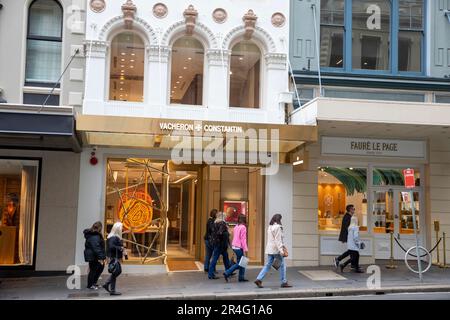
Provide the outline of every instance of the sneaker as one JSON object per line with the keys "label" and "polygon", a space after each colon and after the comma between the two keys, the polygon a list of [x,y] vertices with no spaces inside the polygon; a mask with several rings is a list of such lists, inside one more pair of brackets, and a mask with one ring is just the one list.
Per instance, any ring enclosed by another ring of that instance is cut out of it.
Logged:
{"label": "sneaker", "polygon": [[116,296],[121,295],[121,293],[116,291],[111,291],[110,294],[112,296]]}
{"label": "sneaker", "polygon": [[247,282],[250,280],[246,279],[241,279],[237,281],[241,282]]}
{"label": "sneaker", "polygon": [[93,290],[98,290],[98,287],[94,285],[93,285],[89,287],[88,288],[88,289]]}
{"label": "sneaker", "polygon": [[212,280],[218,279],[220,278],[214,275],[213,277],[207,277],[210,279],[214,279]]}
{"label": "sneaker", "polygon": [[281,288],[290,288],[293,286],[291,285],[287,282],[286,283],[282,283],[281,286]]}
{"label": "sneaker", "polygon": [[339,261],[337,257],[334,257],[333,261],[334,263],[335,268],[338,269],[339,265]]}
{"label": "sneaker", "polygon": [[229,282],[229,276],[225,273],[223,273],[224,278],[226,282]]}
{"label": "sneaker", "polygon": [[259,288],[263,288],[262,281],[258,280],[254,281],[254,282],[257,286]]}

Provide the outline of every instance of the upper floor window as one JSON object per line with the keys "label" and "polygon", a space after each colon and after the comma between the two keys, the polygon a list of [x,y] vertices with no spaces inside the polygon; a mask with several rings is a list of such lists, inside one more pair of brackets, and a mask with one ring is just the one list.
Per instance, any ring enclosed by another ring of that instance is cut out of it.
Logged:
{"label": "upper floor window", "polygon": [[28,85],[38,85],[51,86],[58,80],[61,72],[62,32],[63,18],[63,10],[61,6],[57,1],[51,0],[37,0],[32,2],[29,8],[28,21],[27,44],[26,69],[26,76],[25,83]]}
{"label": "upper floor window", "polygon": [[191,36],[185,36],[175,41],[172,47],[171,76],[170,101],[171,104],[203,105],[203,85],[204,63],[204,48],[201,42]]}
{"label": "upper floor window", "polygon": [[251,108],[260,108],[260,84],[261,62],[261,52],[258,46],[251,41],[244,40],[233,46],[232,51],[230,69],[230,106],[234,107]]}
{"label": "upper floor window", "polygon": [[112,100],[136,102],[143,102],[144,98],[144,93],[145,46],[141,37],[134,33],[130,32],[124,32],[115,36],[111,42],[110,67],[110,82],[109,99]]}
{"label": "upper floor window", "polygon": [[396,74],[403,72],[410,72],[419,73],[423,72],[424,22],[424,0],[321,0],[321,40],[320,62],[322,67],[340,69],[344,71],[377,72]]}

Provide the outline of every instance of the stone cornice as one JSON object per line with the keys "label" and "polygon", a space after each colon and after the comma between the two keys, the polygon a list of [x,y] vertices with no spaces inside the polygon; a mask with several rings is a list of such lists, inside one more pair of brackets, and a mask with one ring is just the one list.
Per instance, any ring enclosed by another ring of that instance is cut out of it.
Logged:
{"label": "stone cornice", "polygon": [[283,53],[269,53],[264,56],[266,64],[268,69],[286,70],[287,66],[287,55]]}
{"label": "stone cornice", "polygon": [[205,52],[208,60],[208,64],[210,65],[217,66],[223,66],[228,67],[229,62],[229,58],[231,55],[231,51],[227,50],[213,49],[209,49]]}
{"label": "stone cornice", "polygon": [[105,58],[109,47],[109,43],[106,41],[99,41],[95,40],[91,41],[90,40],[86,40],[83,42],[84,46],[85,57],[90,58]]}

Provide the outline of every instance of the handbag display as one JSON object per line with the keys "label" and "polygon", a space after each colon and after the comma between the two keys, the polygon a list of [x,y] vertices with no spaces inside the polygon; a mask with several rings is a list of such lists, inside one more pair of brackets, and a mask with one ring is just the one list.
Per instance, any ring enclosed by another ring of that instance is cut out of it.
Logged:
{"label": "handbag display", "polygon": [[248,265],[249,260],[246,256],[242,256],[239,262],[239,266],[243,268],[246,268]]}

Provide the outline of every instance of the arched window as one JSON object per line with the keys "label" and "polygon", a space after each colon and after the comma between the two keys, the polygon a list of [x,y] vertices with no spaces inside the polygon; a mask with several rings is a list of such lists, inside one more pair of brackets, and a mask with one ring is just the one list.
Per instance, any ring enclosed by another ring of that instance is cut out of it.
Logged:
{"label": "arched window", "polygon": [[252,42],[244,40],[235,45],[232,49],[230,72],[230,107],[255,108],[260,108],[260,80],[261,58],[261,52],[258,46]]}
{"label": "arched window", "polygon": [[141,37],[134,33],[130,32],[123,32],[114,37],[111,44],[110,81],[109,100],[137,102],[143,102],[144,98],[144,92],[145,46]]}
{"label": "arched window", "polygon": [[191,36],[184,36],[173,43],[172,51],[171,74],[170,101],[173,104],[202,105],[203,101],[203,81],[204,59],[204,48],[201,42]]}
{"label": "arched window", "polygon": [[59,78],[61,71],[62,36],[63,14],[63,10],[61,6],[57,1],[51,0],[37,0],[32,2],[29,8],[28,20],[27,43],[26,72],[25,81],[26,85],[41,86],[52,86]]}

